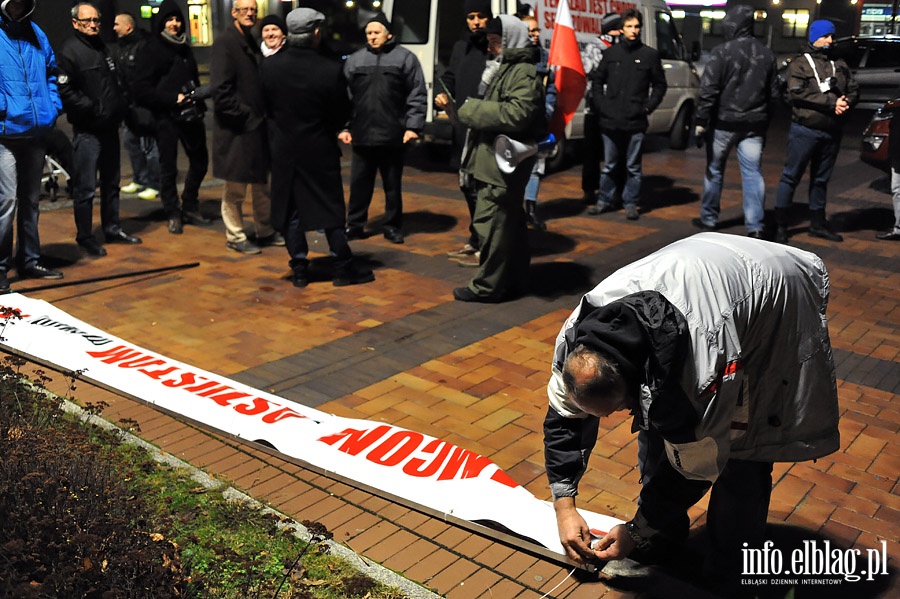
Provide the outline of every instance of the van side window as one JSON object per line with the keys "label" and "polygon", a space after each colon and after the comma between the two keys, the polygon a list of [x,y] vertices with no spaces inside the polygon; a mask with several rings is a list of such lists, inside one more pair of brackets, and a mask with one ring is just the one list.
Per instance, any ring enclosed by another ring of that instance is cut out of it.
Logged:
{"label": "van side window", "polygon": [[684,48],[670,13],[666,12],[658,11],[655,15],[657,37],[655,46],[660,55],[660,59],[677,60],[684,60]]}

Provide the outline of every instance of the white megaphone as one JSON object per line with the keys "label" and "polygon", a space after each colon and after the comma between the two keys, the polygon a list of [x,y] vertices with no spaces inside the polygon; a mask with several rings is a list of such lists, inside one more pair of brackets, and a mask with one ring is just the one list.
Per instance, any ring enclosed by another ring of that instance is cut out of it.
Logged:
{"label": "white megaphone", "polygon": [[495,158],[498,166],[501,171],[506,174],[510,174],[514,172],[520,162],[537,153],[539,146],[535,143],[531,143],[527,144],[510,138],[506,135],[500,134],[495,138],[494,148]]}

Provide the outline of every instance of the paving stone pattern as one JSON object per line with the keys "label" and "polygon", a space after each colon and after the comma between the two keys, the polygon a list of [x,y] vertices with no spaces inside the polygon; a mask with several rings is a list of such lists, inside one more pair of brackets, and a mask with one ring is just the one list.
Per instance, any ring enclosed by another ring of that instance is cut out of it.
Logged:
{"label": "paving stone pattern", "polygon": [[[77,317],[149,349],[337,415],[388,422],[448,440],[489,457],[538,497],[550,497],[543,471],[541,425],[547,407],[545,390],[554,337],[578,298],[604,276],[666,244],[694,233],[689,220],[697,214],[704,164],[703,151],[691,149],[676,160],[668,151],[649,152],[645,157],[644,213],[639,221],[626,221],[622,212],[590,218],[580,200],[580,172],[577,168],[545,178],[540,207],[549,231],[529,233],[533,249],[531,294],[508,304],[483,306],[454,303],[450,291],[473,274],[444,256],[464,242],[468,216],[453,172],[410,166],[405,175],[406,244],[391,245],[378,234],[351,246],[376,271],[376,283],[335,289],[328,280],[327,246],[321,234],[310,234],[314,279],[305,290],[291,287],[285,249],[268,246],[261,255],[247,257],[227,250],[221,220],[206,228],[186,226],[184,235],[169,235],[159,204],[122,196],[123,227],[145,239],[142,246],[108,245],[109,256],[95,260],[78,256],[71,212],[62,200],[41,214],[43,249],[49,266],[61,267],[70,281],[199,261],[198,268],[33,292],[46,281],[12,281],[13,289],[46,300]],[[874,241],[873,214],[884,227],[890,222],[890,197],[870,187],[878,172],[859,163],[853,150],[845,148],[838,160],[838,172],[860,172],[854,182],[832,190],[828,212],[844,225],[845,243],[833,244],[807,236],[804,222],[795,226],[792,244],[821,254],[830,271],[832,290],[829,316],[839,380],[842,442],[840,452],[812,463],[776,465],[770,522],[797,526],[847,547],[874,548],[884,539],[894,561],[900,554],[900,407],[900,276],[897,245]],[[110,406],[103,415],[114,422],[128,417],[140,423],[141,436],[299,520],[318,520],[357,553],[449,597],[539,598],[564,579],[570,570],[311,472],[262,451],[203,431],[102,389],[80,383],[75,394],[80,402],[105,400]],[[580,504],[625,519],[632,515],[639,487],[635,443],[626,415],[604,419],[590,468],[581,485]],[[638,597],[641,592],[616,588],[581,573],[566,580],[551,596],[565,599]],[[732,157],[723,198],[724,233],[743,234],[736,159]],[[203,212],[218,216],[221,182],[208,179],[201,193]],[[783,163],[783,146],[767,149],[764,175],[772,190]],[[705,499],[690,511],[696,525],[705,522]],[[881,596],[899,596],[896,572]],[[377,190],[371,214],[381,214],[382,198]]]}

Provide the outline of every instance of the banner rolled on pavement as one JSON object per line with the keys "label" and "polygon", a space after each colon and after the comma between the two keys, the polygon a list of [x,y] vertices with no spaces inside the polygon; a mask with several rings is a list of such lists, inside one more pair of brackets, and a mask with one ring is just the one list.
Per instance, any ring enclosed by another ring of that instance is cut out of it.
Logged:
{"label": "banner rolled on pavement", "polygon": [[[434,512],[474,523],[496,523],[514,534],[528,539],[565,559],[565,552],[559,540],[553,507],[511,479],[500,467],[482,455],[425,434],[384,423],[330,415],[153,352],[106,333],[42,301],[11,293],[0,298],[1,307],[16,310],[21,318],[8,317],[0,330],[0,348],[63,372],[76,372],[79,377],[238,438],[266,444],[287,457],[298,459],[326,473],[333,473],[350,484],[354,481]],[[600,535],[622,521],[608,516],[582,511],[591,529]]]}

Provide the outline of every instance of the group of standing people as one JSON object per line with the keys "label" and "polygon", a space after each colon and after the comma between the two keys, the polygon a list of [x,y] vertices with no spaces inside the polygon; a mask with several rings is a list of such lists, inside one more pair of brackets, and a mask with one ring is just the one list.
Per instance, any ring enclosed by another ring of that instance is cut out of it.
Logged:
{"label": "group of standing people", "polygon": [[[348,241],[365,237],[376,173],[381,173],[386,207],[381,232],[391,243],[403,243],[402,177],[405,149],[422,135],[427,107],[423,72],[415,56],[397,44],[383,13],[365,23],[366,46],[347,59],[334,86],[343,86],[345,98],[316,114],[288,109],[275,101],[296,84],[284,77],[267,89],[262,73],[297,66],[285,57],[315,55],[325,17],[304,10],[286,21],[272,14],[259,24],[256,0],[234,0],[231,23],[213,45],[209,86],[201,86],[182,11],[174,0],[162,2],[150,33],[142,31],[128,12],[116,15],[117,44],[108,46],[99,37],[100,15],[95,5],[83,1],[72,8],[73,36],[60,48],[58,69],[44,33],[29,19],[36,0],[0,1],[4,41],[45,62],[42,74],[27,60],[4,70],[7,79],[39,78],[32,123],[3,130],[3,150],[19,168],[35,168],[19,147],[18,138],[43,139],[63,108],[74,128],[73,196],[77,243],[88,256],[105,256],[104,243],[141,244],[140,238],[123,231],[119,221],[119,129],[125,122],[124,144],[133,163],[134,181],[123,188],[149,199],[159,194],[170,234],[182,234],[185,224],[210,224],[199,208],[199,189],[209,165],[204,123],[207,97],[213,104],[213,174],[225,181],[221,210],[228,250],[257,255],[263,245],[287,246],[296,285],[304,286],[308,247],[297,231],[324,230],[345,281],[360,282],[375,276],[354,267]],[[470,213],[469,239],[449,257],[478,270],[467,286],[453,291],[459,301],[498,302],[515,296],[524,290],[529,260],[526,226],[545,227],[535,210],[543,157],[527,157],[510,173],[501,171],[492,157],[498,133],[527,145],[542,141],[554,106],[555,90],[533,16],[520,21],[506,15],[493,18],[490,0],[464,0],[468,36],[456,44],[434,100],[435,108],[453,110],[462,191]],[[732,6],[724,22],[726,42],[715,48],[703,76],[694,134],[708,146],[700,215],[693,223],[703,230],[717,230],[725,162],[733,148],[737,150],[743,181],[745,223],[749,236],[762,238],[765,188],[760,165],[767,127],[780,92],[773,53],[752,36],[752,9]],[[598,58],[590,61],[586,135],[604,150],[602,171],[589,155],[582,182],[592,215],[613,210],[620,195],[627,219],[639,219],[643,142],[649,115],[659,106],[668,88],[658,52],[641,42],[642,14],[633,9],[603,16]],[[825,193],[838,151],[843,120],[858,98],[857,86],[844,62],[826,56],[835,26],[822,20],[810,24],[808,50],[792,61],[786,75],[793,115],[787,160],[775,198],[776,242],[788,242],[789,206],[802,173],[811,165],[810,234],[840,242],[825,218]],[[61,278],[63,274],[38,263],[37,212],[26,206],[19,211],[20,247],[16,259],[22,276]],[[282,136],[299,133],[318,117],[317,135],[339,122],[334,140],[296,150]],[[349,213],[343,207],[336,140],[353,145]],[[180,199],[176,185],[178,144],[187,155],[189,165]],[[101,239],[93,234],[92,208],[97,181],[100,189]],[[243,203],[251,200],[255,232],[245,232]],[[321,181],[298,183],[292,174],[306,168]],[[19,203],[31,205],[38,188],[27,183]],[[325,90],[297,89],[296,93],[325,94]],[[12,248],[3,257],[8,272]],[[258,24],[262,41],[253,36]]]}
{"label": "group of standing people", "polygon": [[729,9],[723,23],[726,42],[715,48],[703,74],[697,111],[695,136],[707,144],[707,160],[700,214],[693,222],[700,230],[717,230],[724,168],[730,151],[736,148],[742,177],[745,226],[750,237],[764,239],[765,185],[761,169],[761,158],[768,126],[777,103],[784,98],[791,104],[792,122],[788,137],[786,162],[776,192],[774,241],[788,244],[790,222],[789,213],[795,190],[808,166],[810,171],[809,202],[811,236],[842,242],[842,237],[832,229],[825,216],[827,189],[840,146],[842,128],[849,110],[859,101],[858,86],[845,61],[829,57],[827,51],[833,40],[835,26],[828,20],[817,20],[810,24],[806,50],[792,60],[785,74],[785,90],[781,89],[773,53],[752,35],[753,9],[742,4]]}

